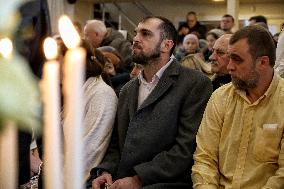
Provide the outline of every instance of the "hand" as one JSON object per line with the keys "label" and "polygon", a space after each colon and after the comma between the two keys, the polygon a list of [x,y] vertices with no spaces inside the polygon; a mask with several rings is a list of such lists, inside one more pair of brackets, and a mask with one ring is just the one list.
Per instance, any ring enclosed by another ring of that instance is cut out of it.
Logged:
{"label": "hand", "polygon": [[110,185],[113,183],[111,174],[107,173],[108,172],[103,172],[101,176],[98,177],[92,181],[92,189],[99,189],[105,185],[105,183],[109,184]]}
{"label": "hand", "polygon": [[116,180],[108,189],[140,189],[142,188],[142,184],[140,178],[136,175],[137,176],[129,177],[124,177],[126,178]]}
{"label": "hand", "polygon": [[107,61],[105,64],[104,68],[104,72],[110,75],[111,76],[115,76],[116,74],[115,68],[113,64],[112,65],[111,61]]}
{"label": "hand", "polygon": [[38,173],[39,169],[39,166],[42,162],[38,155],[37,154],[32,152],[31,150],[30,152],[30,162],[31,176],[33,176]]}

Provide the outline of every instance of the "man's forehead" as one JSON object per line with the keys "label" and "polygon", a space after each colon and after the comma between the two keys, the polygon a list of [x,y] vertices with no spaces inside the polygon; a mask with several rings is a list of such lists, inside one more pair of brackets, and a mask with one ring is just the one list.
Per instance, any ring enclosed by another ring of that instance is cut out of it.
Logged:
{"label": "man's forehead", "polygon": [[243,39],[241,39],[237,41],[233,44],[229,44],[228,47],[229,50],[233,50],[238,51],[243,50],[247,50],[249,46],[248,47],[247,39],[245,38]]}
{"label": "man's forehead", "polygon": [[222,46],[224,50],[225,48],[227,51],[228,47],[230,38],[232,35],[233,34],[225,34],[223,35],[219,38],[217,39],[214,45],[218,46]]}
{"label": "man's forehead", "polygon": [[228,40],[224,38],[220,38],[215,42],[214,47],[214,49],[218,49],[227,50],[228,48]]}
{"label": "man's forehead", "polygon": [[232,18],[228,17],[222,17],[222,19],[220,20],[232,21]]}
{"label": "man's forehead", "polygon": [[84,31],[87,32],[94,32],[95,31],[95,27],[92,26],[94,25],[88,24],[84,27]]}
{"label": "man's forehead", "polygon": [[194,15],[193,14],[189,14],[187,17],[187,19],[194,19],[194,20],[198,18]]}
{"label": "man's forehead", "polygon": [[152,18],[148,19],[142,22],[140,22],[135,30],[136,31],[145,30],[152,31],[158,29],[158,28],[162,21],[156,18]]}

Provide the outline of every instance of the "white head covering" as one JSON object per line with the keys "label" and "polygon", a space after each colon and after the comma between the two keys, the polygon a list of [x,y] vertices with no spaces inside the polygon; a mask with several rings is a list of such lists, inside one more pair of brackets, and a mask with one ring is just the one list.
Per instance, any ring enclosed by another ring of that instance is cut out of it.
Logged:
{"label": "white head covering", "polygon": [[192,39],[196,41],[198,49],[199,49],[199,40],[197,36],[193,34],[188,34],[184,37],[183,42],[183,44],[187,42],[187,40]]}

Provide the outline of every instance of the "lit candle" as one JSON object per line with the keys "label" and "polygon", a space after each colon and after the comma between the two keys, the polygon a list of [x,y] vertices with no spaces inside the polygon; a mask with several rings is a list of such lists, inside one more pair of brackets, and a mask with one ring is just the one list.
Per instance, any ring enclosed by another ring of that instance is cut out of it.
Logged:
{"label": "lit candle", "polygon": [[8,38],[4,38],[0,40],[0,52],[4,58],[9,59],[11,59],[12,55],[13,47],[11,40]]}
{"label": "lit candle", "polygon": [[63,173],[62,158],[61,160],[62,154],[61,136],[60,117],[60,67],[59,63],[55,59],[57,56],[57,45],[54,39],[50,38],[46,38],[44,42],[44,50],[46,57],[48,60],[44,65],[43,69],[42,90],[42,97],[44,105],[44,144],[44,185],[46,189],[52,189],[56,188],[61,189],[63,188]]}
{"label": "lit candle", "polygon": [[83,48],[79,47],[80,41],[80,37],[72,23],[70,19],[66,16],[62,16],[59,20],[59,31],[64,43],[69,49],[66,54],[64,60],[64,67],[63,71],[64,75],[63,83],[64,105],[64,125],[63,125],[65,141],[65,175],[65,179],[64,180],[66,189],[82,189],[84,185],[83,176],[83,145],[82,141],[83,119],[83,94],[82,87],[84,82],[85,72],[85,66],[86,52]]}
{"label": "lit candle", "polygon": [[[7,121],[0,135],[0,188],[10,189],[14,189],[17,188],[17,174],[18,170],[17,169],[18,165],[17,150],[17,129],[15,123],[12,121]],[[7,59],[11,59],[12,55],[13,48],[11,40],[7,38],[5,38],[0,40],[0,53],[2,57]]]}

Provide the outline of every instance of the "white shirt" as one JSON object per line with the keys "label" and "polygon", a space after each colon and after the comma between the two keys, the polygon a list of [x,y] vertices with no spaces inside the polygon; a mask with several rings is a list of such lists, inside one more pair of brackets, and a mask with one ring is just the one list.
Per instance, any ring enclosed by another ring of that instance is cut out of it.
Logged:
{"label": "white shirt", "polygon": [[140,85],[139,87],[138,104],[138,108],[141,106],[144,101],[149,95],[151,93],[158,83],[164,72],[169,66],[172,62],[174,57],[172,55],[168,63],[163,66],[152,78],[152,79],[149,83],[144,79],[143,74],[143,70],[138,76],[139,81]]}

